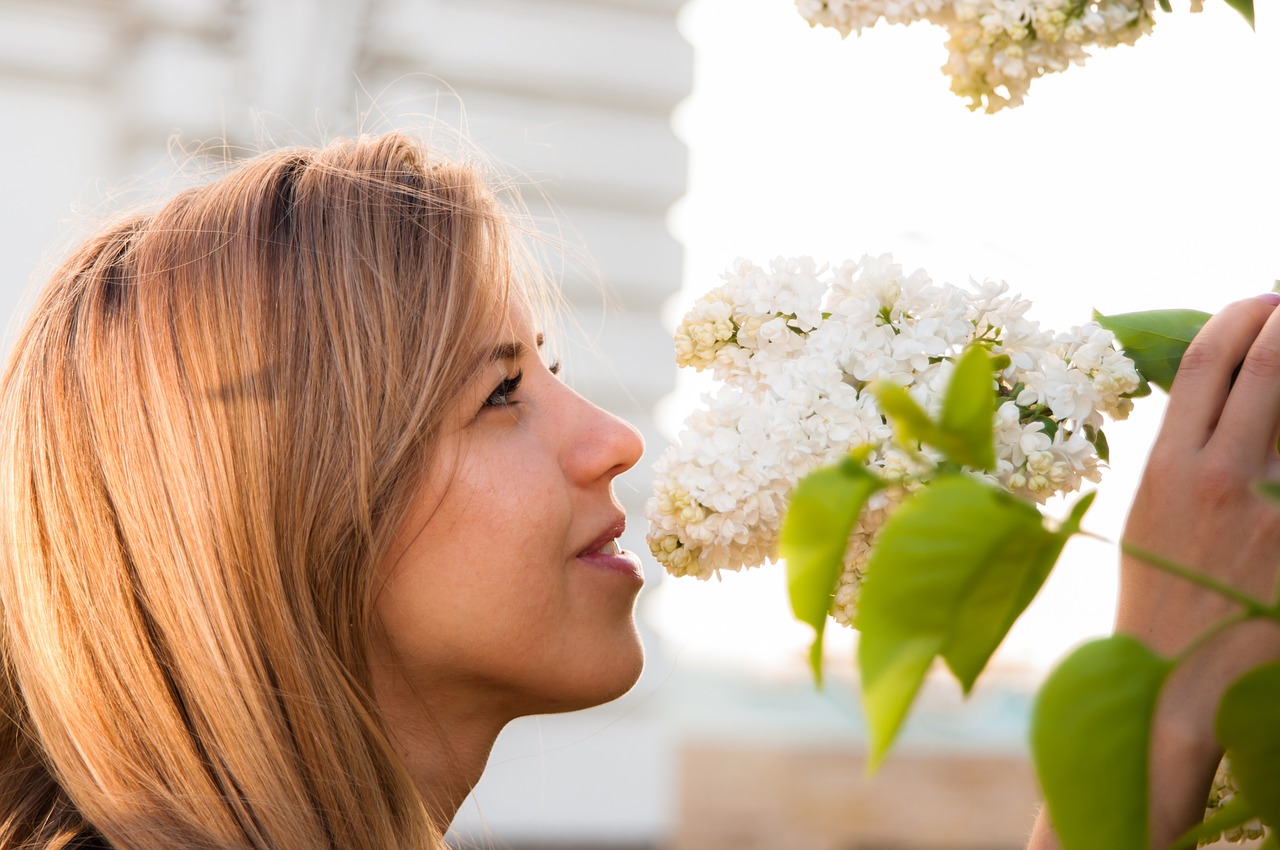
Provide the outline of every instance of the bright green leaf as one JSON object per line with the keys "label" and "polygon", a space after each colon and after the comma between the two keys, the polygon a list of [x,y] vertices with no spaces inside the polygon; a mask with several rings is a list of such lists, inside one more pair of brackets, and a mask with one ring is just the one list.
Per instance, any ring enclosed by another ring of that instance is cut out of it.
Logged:
{"label": "bright green leaf", "polygon": [[1248,799],[1265,823],[1280,827],[1280,721],[1280,662],[1275,662],[1247,673],[1228,688],[1219,707],[1215,733],[1230,758],[1232,775],[1239,793]]}
{"label": "bright green leaf", "polygon": [[1082,495],[1073,505],[1067,517],[1061,524],[1059,531],[1060,536],[1069,537],[1079,532],[1085,514],[1092,505],[1096,497],[1096,492],[1090,492]]}
{"label": "bright green leaf", "polygon": [[1256,817],[1256,813],[1251,805],[1242,795],[1236,794],[1214,812],[1214,814],[1179,837],[1169,850],[1193,850],[1202,842],[1214,840],[1228,830],[1244,825]]}
{"label": "bright green leaf", "polygon": [[[1038,593],[1062,550],[1065,539],[1045,530],[1038,514],[1015,518],[1011,513],[1008,525],[983,543],[981,551],[976,547],[970,550],[975,559],[966,565],[971,574],[956,603],[951,632],[942,655],[967,694],[1013,624]],[[1020,503],[1013,501],[1009,507]]]}
{"label": "bright green leaf", "polygon": [[971,346],[959,358],[944,397],[940,420],[936,423],[904,387],[888,381],[878,381],[870,387],[881,411],[893,424],[898,441],[909,448],[914,448],[914,444],[927,444],[941,451],[949,460],[958,465],[987,470],[994,467],[994,417],[996,396],[993,380],[996,361],[982,346]]}
{"label": "bright green leaf", "polygon": [[862,702],[867,715],[871,736],[871,751],[868,758],[868,771],[876,770],[887,754],[902,723],[905,719],[934,660],[941,652],[946,640],[941,634],[925,632],[915,635],[902,635],[891,641],[877,641],[874,649],[866,650],[867,633],[862,626],[865,609],[863,605],[865,594],[859,600],[859,622],[862,633],[858,643],[859,670],[861,678]]}
{"label": "bright green leaf", "polygon": [[990,353],[978,346],[970,346],[960,357],[949,381],[944,398],[939,425],[941,446],[948,458],[959,465],[985,470],[993,469],[995,465],[994,435],[995,395],[993,362]]}
{"label": "bright green leaf", "polygon": [[1051,818],[1065,850],[1131,850],[1148,847],[1147,804],[1147,773],[1150,727],[1157,695],[1173,663],[1156,655],[1132,637],[1119,635],[1086,643],[1065,659],[1051,674],[1039,693],[1033,712],[1031,728],[1032,753]]}
{"label": "bright green leaf", "polygon": [[1080,524],[1096,493],[1084,494],[1074,505],[1068,517],[1056,532],[1046,530],[1041,517],[1022,502],[1002,492],[986,488],[985,493],[991,497],[992,521],[998,509],[1010,523],[1003,536],[993,536],[986,541],[990,548],[980,557],[971,549],[968,554],[978,556],[971,564],[974,570],[955,610],[955,618],[942,655],[967,694],[1009,630],[1036,595],[1051,571],[1068,539],[1079,531]]}
{"label": "bright green leaf", "polygon": [[914,443],[934,443],[936,439],[936,426],[925,411],[908,392],[905,388],[890,381],[880,380],[872,384],[870,388],[882,413],[887,417],[894,427],[899,442],[910,447]]}
{"label": "bright green leaf", "polygon": [[825,623],[841,570],[849,536],[867,499],[885,484],[869,472],[861,459],[851,456],[836,465],[818,470],[805,477],[793,491],[781,530],[780,552],[786,563],[790,601],[796,617],[814,628],[815,636],[810,656],[816,681],[821,682],[821,655]]}
{"label": "bright green leaf", "polygon": [[864,704],[871,732],[871,766],[877,765],[890,747],[935,655],[942,655],[967,691],[1011,626],[1040,588],[1064,542],[1077,526],[1069,523],[1056,533],[1046,529],[1036,508],[964,474],[939,477],[893,511],[879,535],[868,565],[858,605],[858,653]]}
{"label": "bright green leaf", "polygon": [[1244,17],[1246,21],[1252,29],[1256,29],[1253,0],[1226,0],[1227,4]]}
{"label": "bright green leaf", "polygon": [[1094,319],[1103,327],[1113,332],[1127,356],[1133,360],[1140,374],[1148,382],[1168,391],[1183,355],[1195,335],[1210,317],[1207,313],[1191,310],[1156,310],[1104,316],[1095,312]]}

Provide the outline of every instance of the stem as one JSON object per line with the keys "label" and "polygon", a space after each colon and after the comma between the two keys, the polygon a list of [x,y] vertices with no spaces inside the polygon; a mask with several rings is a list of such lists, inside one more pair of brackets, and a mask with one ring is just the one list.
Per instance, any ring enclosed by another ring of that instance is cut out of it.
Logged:
{"label": "stem", "polygon": [[1134,556],[1154,567],[1210,590],[1241,605],[1248,616],[1258,616],[1277,619],[1277,611],[1247,594],[1219,580],[1122,540],[1119,545],[1122,552]]}
{"label": "stem", "polygon": [[1180,664],[1211,639],[1226,629],[1239,623],[1254,619],[1259,616],[1248,611],[1238,611],[1221,619],[1195,637],[1192,641],[1179,652],[1174,659],[1174,664]]}

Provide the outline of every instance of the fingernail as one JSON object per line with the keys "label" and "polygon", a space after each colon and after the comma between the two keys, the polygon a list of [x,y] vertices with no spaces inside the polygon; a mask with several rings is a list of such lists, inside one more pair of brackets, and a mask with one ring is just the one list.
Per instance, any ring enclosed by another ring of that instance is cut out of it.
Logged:
{"label": "fingernail", "polygon": [[1280,293],[1273,292],[1270,292],[1255,296],[1257,300],[1262,301],[1270,305],[1275,306],[1280,305]]}

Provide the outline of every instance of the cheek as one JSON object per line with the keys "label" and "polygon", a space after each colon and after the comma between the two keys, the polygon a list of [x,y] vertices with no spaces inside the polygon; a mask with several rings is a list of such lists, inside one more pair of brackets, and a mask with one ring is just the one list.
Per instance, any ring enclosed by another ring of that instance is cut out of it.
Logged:
{"label": "cheek", "polygon": [[416,692],[446,701],[455,696],[469,705],[502,704],[514,715],[583,707],[617,697],[634,683],[643,659],[633,619],[636,588],[573,559],[573,549],[585,535],[582,519],[575,520],[575,510],[585,507],[559,467],[554,452],[512,438],[498,450],[475,443],[462,459],[441,498],[431,509],[420,507],[405,525],[413,530],[397,562],[389,568],[375,608],[382,628],[376,655]]}
{"label": "cheek", "polygon": [[473,476],[459,490],[457,505],[427,529],[437,544],[430,563],[451,596],[486,618],[497,617],[519,620],[558,605],[565,588],[572,510],[570,500],[550,471],[536,470],[527,461],[484,470],[486,474]]}
{"label": "cheek", "polygon": [[489,663],[495,660],[478,656],[520,652],[516,643],[541,638],[556,623],[554,612],[565,608],[567,539],[569,510],[566,496],[545,482],[554,479],[531,468],[528,462],[489,464],[483,452],[472,452],[450,480],[443,499],[433,500],[425,494],[405,522],[407,540],[397,548],[402,553],[386,570],[376,606],[385,640],[404,666],[426,671],[434,667]]}

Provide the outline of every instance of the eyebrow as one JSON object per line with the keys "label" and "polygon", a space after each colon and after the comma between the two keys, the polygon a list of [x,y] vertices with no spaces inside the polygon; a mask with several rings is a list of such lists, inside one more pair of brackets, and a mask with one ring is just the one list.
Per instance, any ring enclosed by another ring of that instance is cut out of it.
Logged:
{"label": "eyebrow", "polygon": [[[496,345],[490,354],[490,362],[496,362],[519,359],[525,348],[523,343],[518,341]],[[544,334],[540,333],[535,337],[536,348],[542,349],[545,341]]]}

